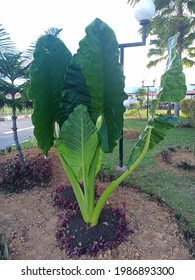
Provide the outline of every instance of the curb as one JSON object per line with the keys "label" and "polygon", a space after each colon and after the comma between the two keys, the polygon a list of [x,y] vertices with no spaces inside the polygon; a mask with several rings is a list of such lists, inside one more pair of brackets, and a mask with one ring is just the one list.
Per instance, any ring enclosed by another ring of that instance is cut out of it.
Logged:
{"label": "curb", "polygon": [[[4,117],[0,117],[0,122],[5,121],[13,120],[12,119],[12,117],[10,116],[6,116]],[[16,119],[20,119],[31,118],[31,115],[21,115],[16,117],[18,118]]]}
{"label": "curb", "polygon": [[5,117],[0,117],[0,122],[5,121],[11,120],[11,117],[9,116]]}

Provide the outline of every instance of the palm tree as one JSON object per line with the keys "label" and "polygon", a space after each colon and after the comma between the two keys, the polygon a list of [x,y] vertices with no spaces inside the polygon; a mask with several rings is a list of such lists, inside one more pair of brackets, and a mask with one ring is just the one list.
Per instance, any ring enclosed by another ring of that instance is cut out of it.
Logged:
{"label": "palm tree", "polygon": [[[17,122],[16,107],[20,110],[27,108],[32,108],[32,101],[28,97],[29,82],[27,78],[27,71],[29,68],[32,59],[32,55],[34,51],[36,42],[32,43],[29,49],[24,53],[16,51],[14,44],[11,40],[9,34],[2,28],[0,28],[0,93],[0,108],[6,104],[12,108],[12,112],[13,134],[14,140],[18,154],[21,166],[25,166],[24,158],[18,138],[17,129]],[[51,34],[57,37],[62,29],[54,28],[50,28],[44,32],[47,34]],[[18,84],[18,80],[22,81],[20,79],[25,78],[24,82]],[[15,98],[19,95],[19,99]]]}
{"label": "palm tree", "polygon": [[[150,45],[154,47],[149,50],[148,57],[150,58],[155,56],[155,60],[151,60],[147,65],[149,68],[156,65],[160,62],[166,59],[167,47],[168,38],[179,32],[180,34],[178,38],[177,50],[178,54],[182,60],[184,67],[191,67],[195,65],[195,61],[193,59],[195,56],[195,48],[193,44],[195,37],[195,18],[191,15],[195,10],[195,2],[187,0],[175,0],[177,1],[169,0],[164,1],[158,0],[154,0],[156,8],[156,13],[148,29],[148,34],[152,35],[152,39],[150,41]],[[179,117],[179,103],[175,103],[174,115]],[[140,0],[127,0],[132,6],[136,4]]]}
{"label": "palm tree", "polygon": [[[3,28],[2,24],[0,24],[0,93],[1,91],[0,100],[0,107],[3,107],[6,103],[12,107],[12,115],[13,127],[14,139],[18,153],[20,161],[20,162],[24,167],[24,160],[20,145],[18,139],[17,133],[16,118],[16,108],[15,95],[19,90],[20,89],[15,86],[14,82],[17,77],[15,64],[18,58],[16,54],[16,50],[14,42],[11,40],[10,36],[7,31]],[[11,94],[11,100],[6,99],[6,94]]]}
{"label": "palm tree", "polygon": [[[0,26],[0,94],[0,107],[3,107],[6,103],[12,107],[12,115],[13,127],[14,139],[18,153],[20,162],[24,167],[24,160],[20,145],[18,139],[16,121],[16,109],[17,103],[14,97],[16,93],[20,90],[14,83],[17,78],[19,73],[17,74],[18,70],[20,68],[18,64],[18,68],[17,70],[16,63],[19,58],[20,57],[16,54],[16,50],[14,42],[11,40],[10,36],[7,32],[3,27],[1,23]],[[11,100],[6,99],[6,94],[11,94]]]}
{"label": "palm tree", "polygon": [[[5,53],[0,52],[0,76],[1,74],[0,83],[0,91],[5,96],[1,100],[2,104],[6,104],[12,108],[12,112],[13,134],[14,140],[18,154],[20,163],[24,168],[25,164],[24,159],[21,148],[18,138],[17,129],[17,122],[16,124],[17,117],[16,112],[16,108],[22,109],[24,107],[30,106],[30,101],[26,97],[25,93],[27,88],[27,80],[19,84],[17,80],[26,77],[26,72],[29,66],[25,64],[26,59],[23,57],[21,52],[3,52]],[[15,97],[20,97],[21,91],[24,96],[20,99]]]}

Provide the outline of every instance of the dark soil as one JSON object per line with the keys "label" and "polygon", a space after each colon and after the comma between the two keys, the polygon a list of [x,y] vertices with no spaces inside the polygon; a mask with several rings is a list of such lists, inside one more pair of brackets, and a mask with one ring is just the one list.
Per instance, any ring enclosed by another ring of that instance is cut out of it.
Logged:
{"label": "dark soil", "polygon": [[[75,195],[71,187],[63,186],[58,186],[52,196],[53,197],[54,205],[60,209],[71,209],[72,211],[65,216],[61,217],[58,224],[58,231],[56,235],[59,245],[61,248],[65,247],[69,255],[74,258],[82,255],[87,253],[93,255],[97,255],[100,250],[105,251],[114,247],[118,246],[125,238],[130,232],[127,225],[125,217],[125,209],[118,209],[104,208],[100,216],[99,222],[96,226],[92,226],[84,222],[81,214],[79,208]],[[99,195],[96,190],[95,195],[96,199]],[[82,190],[83,188],[82,184],[81,186]]]}
{"label": "dark soil", "polygon": [[94,226],[89,226],[91,225],[85,223],[82,218],[80,212],[73,216],[68,222],[64,231],[66,246],[69,255],[74,258],[82,255],[87,253],[91,255],[97,256],[99,252],[114,248],[120,244],[130,232],[128,229],[124,219],[119,212],[113,210],[108,208],[106,208],[102,211],[98,225]]}

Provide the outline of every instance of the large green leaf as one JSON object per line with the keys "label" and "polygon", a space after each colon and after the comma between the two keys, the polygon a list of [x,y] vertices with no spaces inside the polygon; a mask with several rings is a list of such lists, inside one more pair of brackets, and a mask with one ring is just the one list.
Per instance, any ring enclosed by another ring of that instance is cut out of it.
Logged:
{"label": "large green leaf", "polygon": [[168,130],[176,126],[178,121],[178,118],[168,116],[164,115],[156,116],[156,109],[159,102],[163,101],[167,101],[176,102],[185,96],[186,92],[185,77],[182,70],[181,62],[176,52],[176,45],[178,34],[177,34],[169,39],[168,50],[168,56],[166,72],[164,74],[161,79],[161,88],[158,94],[157,99],[152,101],[150,112],[150,117],[146,128],[140,136],[134,146],[130,155],[128,166],[132,166],[142,153],[144,149],[146,144],[146,140],[149,135],[150,141],[148,149],[151,149],[161,142],[164,138]]}
{"label": "large green leaf", "polygon": [[34,134],[37,139],[39,147],[43,150],[45,155],[47,155],[50,148],[53,144],[55,138],[54,137],[55,121],[61,126],[63,123],[65,118],[64,117],[61,108],[61,103],[62,89],[67,66],[70,62],[73,57],[62,41],[56,37],[52,35],[45,35],[40,38],[37,42],[33,61],[30,68],[30,72],[31,86],[29,92],[29,97],[33,100],[34,104],[34,111],[32,117],[32,121],[35,127]]}
{"label": "large green leaf", "polygon": [[72,64],[68,68],[68,69],[65,81],[65,93],[64,98],[65,104],[69,103],[69,107],[66,107],[66,116],[79,104],[85,104],[87,107],[94,124],[101,115],[101,123],[99,131],[99,136],[101,147],[104,152],[112,152],[112,151],[116,144],[116,140],[120,137],[120,133],[123,126],[123,114],[125,110],[122,102],[126,99],[126,95],[124,92],[124,82],[123,69],[119,62],[119,52],[116,37],[112,29],[107,24],[96,18],[86,29],[86,35],[84,39],[80,41],[79,48],[77,54],[74,56]]}
{"label": "large green leaf", "polygon": [[98,144],[98,136],[96,127],[92,121],[85,105],[78,105],[74,110],[69,116],[62,126],[61,131],[58,138],[55,142],[58,153],[63,155],[66,161],[74,173],[75,176],[78,181],[81,179],[87,178],[88,176],[92,161],[95,155]]}
{"label": "large green leaf", "polygon": [[177,53],[176,54],[176,49],[177,39],[179,35],[179,33],[176,34],[176,35],[170,38],[169,37],[168,46],[168,59],[167,61],[166,72],[162,75],[161,79],[160,88],[159,96],[160,94],[160,100],[166,102],[177,102],[184,98],[185,97],[187,88],[185,82],[185,76],[183,72],[182,71],[182,63]]}
{"label": "large green leaf", "polygon": [[[175,128],[178,123],[178,118],[165,115],[158,115],[160,116],[155,116],[151,136],[150,142],[149,149],[151,149],[154,147],[164,139],[166,135],[168,130],[172,128]],[[149,124],[150,126],[150,123]]]}
{"label": "large green leaf", "polygon": [[128,166],[131,166],[136,160],[140,155],[144,148],[146,140],[146,138],[150,128],[152,127],[150,140],[149,149],[153,148],[161,142],[165,137],[169,129],[176,127],[176,126],[178,122],[178,118],[164,115],[159,115],[161,116],[155,116],[154,120],[153,122],[149,122],[146,128],[140,136],[134,146],[129,159]]}

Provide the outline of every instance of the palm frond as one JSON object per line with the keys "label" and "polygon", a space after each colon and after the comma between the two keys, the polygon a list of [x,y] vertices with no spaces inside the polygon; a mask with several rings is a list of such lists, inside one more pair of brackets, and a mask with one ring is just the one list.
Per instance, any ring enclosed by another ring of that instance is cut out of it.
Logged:
{"label": "palm frond", "polygon": [[57,37],[59,36],[59,33],[64,29],[60,29],[53,27],[52,27],[48,29],[44,32],[46,34],[44,35],[49,35],[49,34],[54,36]]}
{"label": "palm frond", "polygon": [[185,56],[182,60],[182,63],[185,68],[190,68],[194,66],[195,66],[195,61],[192,60],[186,57]]}
{"label": "palm frond", "polygon": [[127,3],[134,7],[136,3],[137,4],[140,0],[128,0],[128,2]]}
{"label": "palm frond", "polygon": [[163,56],[164,54],[164,50],[157,48],[152,48],[150,49],[149,50],[147,56],[149,58],[153,56]]}
{"label": "palm frond", "polygon": [[8,32],[3,27],[1,23],[0,25],[0,52],[14,52],[16,49],[14,42],[12,41],[10,36]]}
{"label": "palm frond", "polygon": [[188,10],[192,12],[190,13],[195,13],[195,4],[194,0],[192,1],[188,1],[187,6],[188,6]]}
{"label": "palm frond", "polygon": [[6,77],[13,81],[14,80],[18,78],[22,78],[24,75],[26,70],[26,66],[24,66],[25,60],[22,56],[22,53],[20,52],[14,53],[6,52],[4,53],[0,53],[0,73]]}
{"label": "palm frond", "polygon": [[161,57],[155,60],[150,61],[146,66],[146,67],[150,69],[151,68],[157,66],[157,64],[158,64],[166,59],[165,57]]}
{"label": "palm frond", "polygon": [[53,27],[51,27],[44,31],[44,34],[39,36],[35,41],[31,43],[29,47],[25,52],[26,58],[28,59],[29,63],[33,60],[33,53],[34,53],[37,41],[39,38],[45,35],[52,35],[56,37],[59,37],[60,32],[64,29],[60,29]]}

